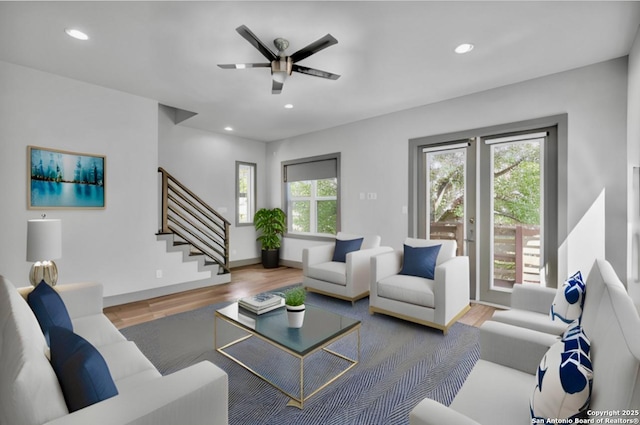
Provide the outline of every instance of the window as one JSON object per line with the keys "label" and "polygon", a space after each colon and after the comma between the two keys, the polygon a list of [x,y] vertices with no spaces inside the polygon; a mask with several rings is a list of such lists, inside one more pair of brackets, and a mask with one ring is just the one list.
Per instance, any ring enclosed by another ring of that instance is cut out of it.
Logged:
{"label": "window", "polygon": [[339,154],[332,154],[323,156],[283,162],[283,177],[285,200],[285,209],[288,219],[288,233],[296,235],[335,235],[339,227]]}
{"label": "window", "polygon": [[255,212],[256,196],[256,192],[255,188],[256,184],[256,164],[244,162],[236,161],[236,225],[249,225],[253,224],[253,219]]}

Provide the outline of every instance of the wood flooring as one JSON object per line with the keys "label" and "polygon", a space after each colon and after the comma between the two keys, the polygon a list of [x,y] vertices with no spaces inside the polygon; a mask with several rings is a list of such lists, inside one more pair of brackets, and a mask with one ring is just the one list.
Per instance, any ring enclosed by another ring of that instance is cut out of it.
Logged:
{"label": "wood flooring", "polygon": [[[260,264],[232,269],[230,283],[203,288],[126,304],[104,308],[104,313],[118,329],[146,322],[178,313],[192,310],[212,304],[228,301],[234,301],[242,297],[276,289],[285,286],[302,282],[302,270],[294,268],[282,267],[271,269],[264,269]],[[496,308],[480,304],[472,303],[470,311],[461,318],[459,322],[474,326],[480,326],[483,322],[491,317]]]}

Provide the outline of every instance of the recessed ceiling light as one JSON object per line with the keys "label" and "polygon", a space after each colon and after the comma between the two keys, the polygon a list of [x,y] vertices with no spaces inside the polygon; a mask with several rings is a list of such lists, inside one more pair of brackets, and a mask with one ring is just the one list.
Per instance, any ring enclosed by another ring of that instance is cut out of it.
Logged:
{"label": "recessed ceiling light", "polygon": [[459,54],[464,54],[469,52],[473,50],[474,49],[474,45],[469,43],[464,43],[462,44],[461,44],[455,48],[455,52]]}
{"label": "recessed ceiling light", "polygon": [[228,126],[224,128],[224,130],[229,131],[233,131],[233,128],[229,126]]}
{"label": "recessed ceiling light", "polygon": [[285,103],[284,108],[289,109],[291,109],[295,106],[292,104],[286,104]]}
{"label": "recessed ceiling light", "polygon": [[89,36],[85,33],[79,30],[70,28],[66,28],[68,29],[65,29],[65,33],[70,36],[79,40],[81,40],[85,41],[89,39]]}

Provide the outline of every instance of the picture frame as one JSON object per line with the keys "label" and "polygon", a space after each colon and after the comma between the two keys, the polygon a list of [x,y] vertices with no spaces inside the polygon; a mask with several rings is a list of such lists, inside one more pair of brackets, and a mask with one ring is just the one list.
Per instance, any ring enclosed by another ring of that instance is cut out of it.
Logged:
{"label": "picture frame", "polygon": [[65,151],[56,149],[33,146],[27,146],[27,197],[28,209],[106,209],[106,157],[102,155]]}

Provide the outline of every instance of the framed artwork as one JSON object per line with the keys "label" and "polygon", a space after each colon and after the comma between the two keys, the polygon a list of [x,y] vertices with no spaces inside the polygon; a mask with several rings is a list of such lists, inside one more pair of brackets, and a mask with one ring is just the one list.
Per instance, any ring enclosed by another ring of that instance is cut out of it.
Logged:
{"label": "framed artwork", "polygon": [[28,209],[105,209],[106,156],[64,151],[32,146],[28,146],[27,172],[28,176]]}

